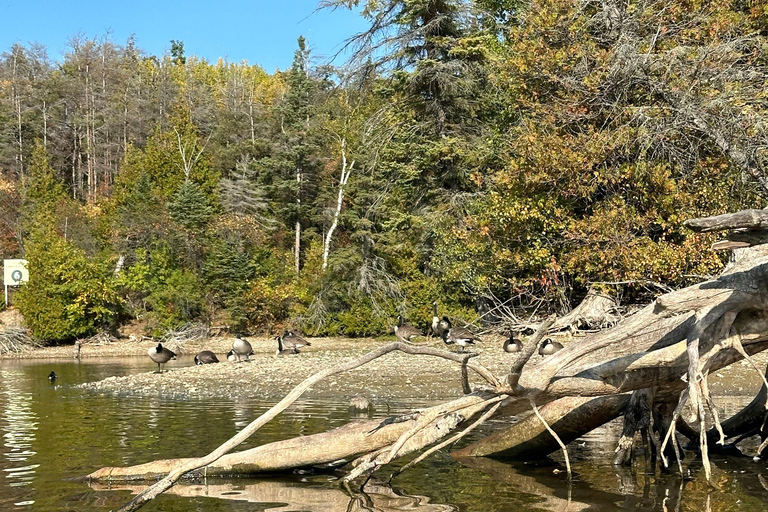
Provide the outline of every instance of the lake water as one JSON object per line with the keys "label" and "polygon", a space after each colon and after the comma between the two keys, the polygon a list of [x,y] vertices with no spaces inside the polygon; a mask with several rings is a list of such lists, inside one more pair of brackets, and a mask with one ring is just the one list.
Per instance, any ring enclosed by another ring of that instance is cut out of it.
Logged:
{"label": "lake water", "polygon": [[[615,468],[610,464],[618,429],[615,425],[596,431],[568,447],[577,481],[568,486],[559,455],[547,460],[509,463],[485,458],[459,462],[440,452],[398,477],[391,487],[374,478],[362,494],[349,495],[341,490],[334,475],[291,474],[254,479],[214,480],[178,485],[141,509],[149,511],[280,511],[342,512],[363,510],[392,511],[609,511],[613,510],[668,511],[768,511],[768,464],[744,459],[714,457],[714,474],[720,490],[709,490],[693,454],[688,456],[684,480],[675,472],[646,473],[642,459],[632,468]],[[252,399],[230,400],[168,400],[152,398],[102,396],[74,388],[78,383],[151,370],[147,358],[123,358],[111,360],[55,361],[46,360],[0,361],[0,434],[3,444],[0,460],[0,511],[109,511],[117,508],[144,486],[95,486],[76,480],[101,467],[131,465],[161,458],[201,456],[217,446],[273,404]],[[295,404],[246,443],[244,448],[292,436],[319,432],[349,421],[346,399],[318,402],[309,398]],[[381,417],[428,405],[415,398],[390,402],[389,412],[380,407],[376,415]],[[735,410],[750,400],[735,394],[721,401],[726,409]],[[54,384],[46,379],[52,369],[60,376]],[[376,474],[385,481],[390,473],[386,468]]]}

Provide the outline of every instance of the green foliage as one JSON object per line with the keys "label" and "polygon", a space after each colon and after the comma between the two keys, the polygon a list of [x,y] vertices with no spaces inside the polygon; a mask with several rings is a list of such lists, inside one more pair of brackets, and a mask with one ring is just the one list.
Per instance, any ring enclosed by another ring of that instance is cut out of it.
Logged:
{"label": "green foliage", "polygon": [[156,328],[173,328],[198,318],[204,311],[204,293],[202,284],[196,273],[179,265],[167,244],[160,244],[152,250],[139,249],[135,252],[137,260],[121,275],[119,282],[138,311],[133,311],[133,315],[140,316],[146,313]]}
{"label": "green foliage", "polygon": [[[314,65],[306,41],[299,38],[292,68],[272,74],[246,63],[209,62],[184,55],[183,43],[173,40],[170,55],[144,57],[132,42],[124,47],[96,40],[73,46],[61,66],[52,67],[32,50],[16,45],[0,61],[0,149],[0,252],[19,257],[26,251],[55,290],[38,280],[26,289],[28,314],[44,319],[66,338],[112,320],[123,298],[131,315],[149,317],[157,329],[195,320],[222,322],[237,328],[274,330],[290,323],[323,334],[371,335],[389,332],[398,313],[420,327],[430,322],[432,301],[440,300],[441,310],[458,319],[473,320],[477,301],[489,294],[539,313],[580,299],[594,283],[623,282],[622,296],[637,299],[648,279],[677,287],[722,269],[723,260],[707,249],[713,238],[685,231],[683,219],[766,205],[755,184],[762,168],[767,67],[765,10],[724,2],[704,10],[682,3],[636,9],[633,4],[617,5],[619,17],[567,0],[364,0],[329,0],[330,6],[360,6],[371,27],[353,41],[359,49],[346,70]],[[107,263],[123,259],[118,299]],[[106,290],[104,306],[94,298],[99,286]],[[353,170],[342,188],[340,169]],[[69,280],[76,271],[89,276],[82,282]],[[322,265],[326,240],[329,248],[327,268]]]}
{"label": "green foliage", "polygon": [[30,279],[15,296],[15,302],[25,321],[35,337],[54,342],[69,340],[90,335],[112,323],[121,310],[123,302],[110,272],[110,261],[95,261],[87,257],[85,253],[66,241],[49,227],[39,226],[33,232],[27,244],[26,256]]}
{"label": "green foliage", "polygon": [[204,227],[213,214],[213,209],[204,193],[196,183],[189,181],[185,181],[179,187],[168,206],[171,217],[174,221],[181,225],[188,230],[199,230]]}
{"label": "green foliage", "polygon": [[43,147],[39,144],[35,146],[32,155],[32,160],[29,169],[30,178],[26,190],[25,198],[28,210],[32,212],[36,215],[47,213],[54,209],[59,202],[67,198],[67,193],[61,181],[57,178],[54,170],[50,164],[48,156]]}

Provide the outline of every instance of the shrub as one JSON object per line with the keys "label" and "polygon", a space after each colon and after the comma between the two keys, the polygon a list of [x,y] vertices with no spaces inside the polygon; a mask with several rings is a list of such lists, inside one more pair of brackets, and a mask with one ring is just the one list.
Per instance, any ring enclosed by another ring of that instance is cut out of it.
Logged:
{"label": "shrub", "polygon": [[112,322],[122,308],[122,302],[106,261],[92,261],[80,250],[62,238],[50,228],[41,227],[34,230],[28,242],[26,255],[30,279],[19,291],[15,298],[15,302],[27,325],[35,337],[49,341],[62,341],[90,335]]}

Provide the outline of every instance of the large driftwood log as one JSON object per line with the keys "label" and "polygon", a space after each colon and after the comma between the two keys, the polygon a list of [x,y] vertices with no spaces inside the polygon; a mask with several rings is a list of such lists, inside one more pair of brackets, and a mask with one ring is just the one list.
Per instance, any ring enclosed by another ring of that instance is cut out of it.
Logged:
{"label": "large driftwood log", "polygon": [[[301,467],[331,463],[343,460],[351,460],[358,455],[378,450],[391,445],[417,424],[417,414],[399,421],[385,424],[380,420],[356,421],[326,432],[270,443],[240,452],[225,455],[209,465],[191,471],[187,476],[249,476]],[[165,459],[129,467],[104,467],[86,476],[89,480],[102,482],[113,481],[154,480],[169,473],[174,467],[189,463],[196,459]],[[461,398],[449,404],[453,407],[458,407],[457,413],[471,417],[478,405],[483,404],[489,395],[481,393],[474,396]]]}
{"label": "large driftwood log", "polygon": [[[588,432],[614,419],[622,414],[629,400],[629,394],[623,394],[603,397],[567,397],[556,400],[541,407],[540,412],[549,425],[556,431],[563,442],[568,443]],[[535,415],[531,414],[517,423],[494,433],[475,443],[452,453],[456,458],[486,456],[491,455],[514,458],[541,457],[559,449],[561,447]]]}
{"label": "large driftwood log", "polygon": [[[703,418],[708,414],[719,429],[718,413],[706,383],[710,373],[742,358],[768,348],[768,250],[763,245],[747,251],[718,278],[663,295],[652,304],[608,330],[594,334],[544,359],[529,365],[536,344],[553,320],[541,325],[531,344],[506,376],[495,376],[475,363],[468,364],[490,384],[490,389],[409,416],[390,419],[382,423],[379,435],[366,424],[350,425],[327,433],[280,443],[298,443],[305,448],[305,458],[276,451],[279,443],[219,459],[230,447],[275,415],[274,411],[255,421],[229,443],[208,456],[174,465],[172,473],[121,510],[133,510],[172,484],[186,472],[205,467],[218,468],[239,459],[237,467],[248,473],[273,468],[287,468],[323,463],[338,457],[346,458],[362,453],[354,462],[346,480],[359,476],[368,476],[380,466],[406,454],[426,448],[467,424],[467,432],[493,414],[514,415],[533,410],[541,425],[534,427],[534,417],[520,422],[512,430],[480,439],[462,450],[461,454],[484,455],[525,452],[525,446],[549,450],[553,444],[541,443],[543,428],[557,436],[558,443],[576,436],[618,415],[629,391],[653,389],[648,407],[663,438],[661,454],[670,438],[676,449],[675,433],[684,405],[690,404],[690,421],[697,423],[701,433],[699,441],[707,479],[710,475]],[[703,231],[748,227],[762,229],[762,213],[742,212],[730,221],[699,219],[689,224]],[[156,475],[173,464],[160,460],[159,466],[101,470],[91,476],[108,476],[112,479]],[[347,364],[335,371],[356,367],[393,350],[416,351],[416,346],[394,344],[365,355],[354,365]],[[325,371],[307,380],[288,396],[294,399],[317,380],[332,373]],[[462,364],[463,357],[453,354],[450,358]],[[562,404],[571,404],[575,410],[567,410]],[[348,443],[346,450],[332,450]]]}

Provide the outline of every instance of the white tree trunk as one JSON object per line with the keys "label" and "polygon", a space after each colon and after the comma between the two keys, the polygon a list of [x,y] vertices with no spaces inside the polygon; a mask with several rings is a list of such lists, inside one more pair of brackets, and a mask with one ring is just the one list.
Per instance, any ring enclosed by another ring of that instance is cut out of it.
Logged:
{"label": "white tree trunk", "polygon": [[341,144],[342,167],[337,200],[336,208],[331,226],[327,233],[324,242],[322,271],[325,271],[327,267],[331,241],[334,232],[337,226],[343,202],[343,197],[344,189],[348,181],[350,175],[355,164],[355,159],[348,166],[346,154],[346,139],[342,137]]}
{"label": "white tree trunk", "polygon": [[182,161],[182,167],[185,177],[185,182],[190,181],[191,170],[200,158],[211,136],[210,135],[196,153],[195,151],[197,144],[195,140],[190,147],[187,147],[187,143],[182,140],[181,134],[178,129],[174,128],[177,138],[178,147]]}
{"label": "white tree trunk", "polygon": [[295,271],[298,276],[300,272],[300,257],[301,235],[300,213],[301,201],[301,181],[302,175],[300,169],[297,169],[296,177],[298,186],[297,189],[297,196],[296,200],[297,206],[297,218],[295,226],[295,243],[294,247],[295,261]]}

